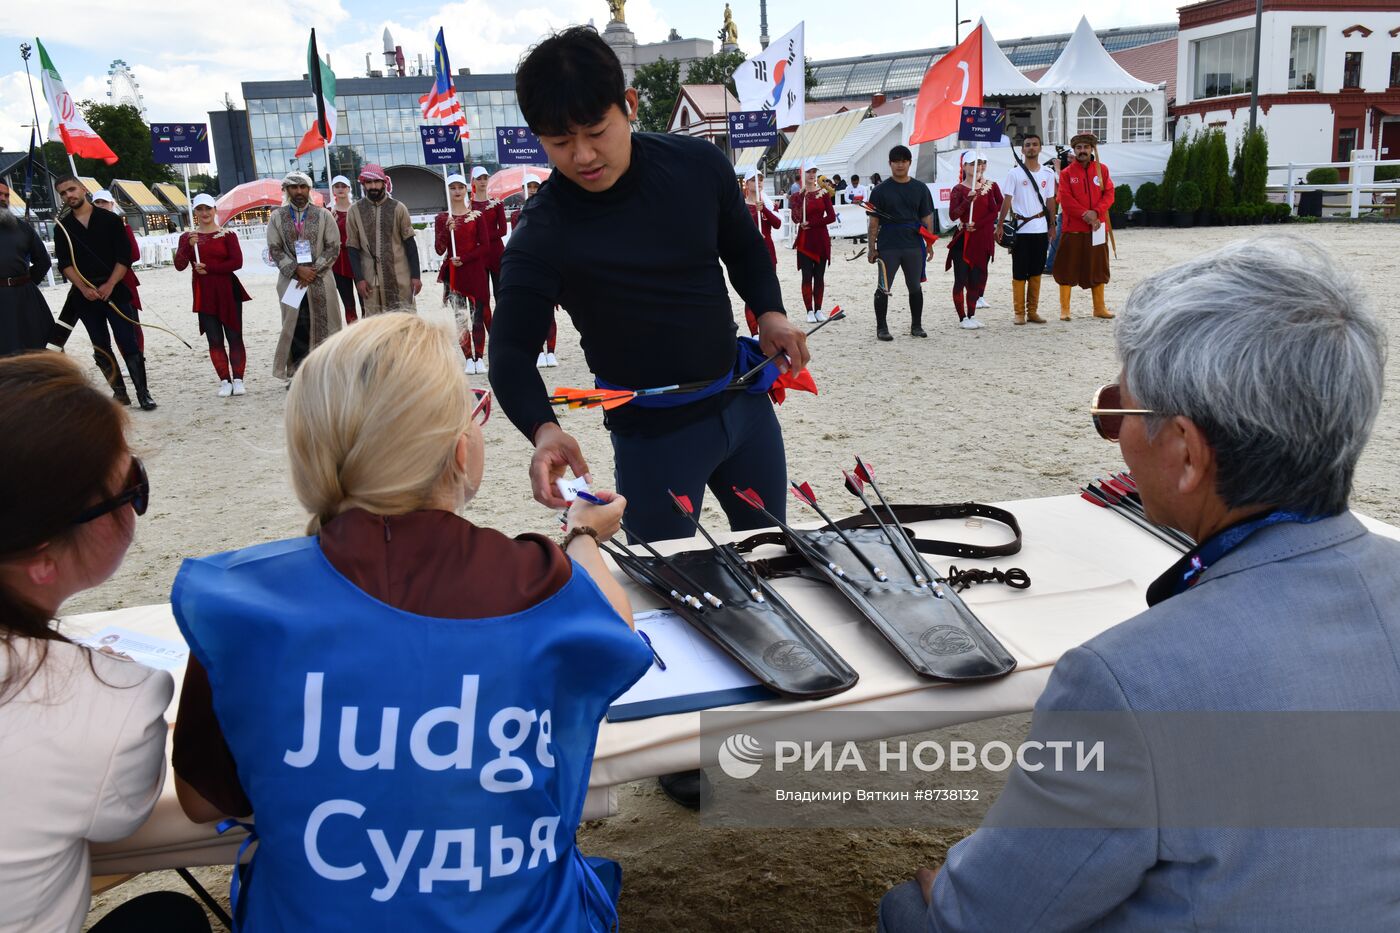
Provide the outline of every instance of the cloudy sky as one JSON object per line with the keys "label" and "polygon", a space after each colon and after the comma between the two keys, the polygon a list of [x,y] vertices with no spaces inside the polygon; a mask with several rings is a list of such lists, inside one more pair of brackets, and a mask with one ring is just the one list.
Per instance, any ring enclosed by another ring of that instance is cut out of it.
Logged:
{"label": "cloudy sky", "polygon": [[[105,99],[107,70],[114,58],[127,61],[140,84],[151,120],[203,122],[209,110],[218,108],[227,92],[241,108],[241,81],[295,78],[304,73],[308,30],[315,26],[322,51],[331,53],[333,68],[341,78],[360,75],[368,51],[378,64],[383,29],[387,26],[409,60],[431,56],[433,34],[444,26],[453,68],[469,67],[476,73],[509,72],[525,49],[551,30],[592,19],[601,28],[609,18],[607,0],[465,0],[447,3],[412,0],[390,4],[353,0],[242,0],[193,6],[188,18],[175,13],[183,4],[130,0],[118,9],[107,0],[45,0],[42,16],[0,18],[0,150],[24,149],[32,113],[18,44],[34,37],[18,30],[38,27],[38,33],[75,100]],[[769,0],[769,34],[775,38],[805,19],[808,56],[819,59],[942,45],[952,41],[954,13],[952,0],[883,0],[875,5],[841,0]],[[625,17],[640,42],[661,41],[673,27],[686,37],[713,38],[722,23],[723,2],[688,0],[627,0]],[[959,13],[966,18],[984,17],[998,40],[1072,31],[1080,15],[1080,6],[1044,0],[1007,0],[987,9],[963,1]],[[1091,23],[1096,28],[1176,21],[1180,0],[1102,0],[1094,5]],[[730,0],[743,49],[758,51],[759,0]],[[37,50],[30,62],[40,121],[49,120],[37,77]]]}

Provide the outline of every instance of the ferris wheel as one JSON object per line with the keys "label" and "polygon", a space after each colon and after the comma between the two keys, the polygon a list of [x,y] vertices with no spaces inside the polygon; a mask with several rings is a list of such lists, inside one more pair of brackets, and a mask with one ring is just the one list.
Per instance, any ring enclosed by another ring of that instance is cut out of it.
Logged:
{"label": "ferris wheel", "polygon": [[139,85],[131,71],[129,65],[124,60],[119,59],[112,61],[107,73],[107,97],[110,104],[117,105],[131,105],[144,115],[146,109]]}

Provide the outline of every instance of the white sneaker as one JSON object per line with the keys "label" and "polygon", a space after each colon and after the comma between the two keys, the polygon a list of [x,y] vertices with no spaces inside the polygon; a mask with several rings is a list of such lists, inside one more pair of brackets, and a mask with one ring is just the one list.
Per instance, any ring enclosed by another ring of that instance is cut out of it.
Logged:
{"label": "white sneaker", "polygon": [[468,358],[465,362],[464,370],[466,374],[475,374],[477,371],[475,360]]}
{"label": "white sneaker", "polygon": [[558,367],[558,361],[556,355],[552,352],[545,353],[546,367]]}
{"label": "white sneaker", "polygon": [[487,360],[483,357],[475,360],[476,370],[476,374],[483,374],[488,371]]}
{"label": "white sneaker", "polygon": [[546,353],[542,352],[538,354],[536,365],[539,368],[544,368],[548,366],[547,357]]}
{"label": "white sneaker", "polygon": [[974,317],[968,319],[974,324],[976,329],[981,329],[985,326],[980,319],[977,319]]}
{"label": "white sneaker", "polygon": [[964,318],[959,326],[963,329],[976,329],[981,325],[976,322],[974,318]]}
{"label": "white sneaker", "polygon": [[242,396],[246,394],[246,390],[242,378],[236,378],[232,380],[232,396]]}
{"label": "white sneaker", "polygon": [[984,297],[979,297],[975,305],[976,309],[984,309],[989,307],[989,306]]}
{"label": "white sneaker", "polygon": [[221,380],[219,385],[218,396],[221,398],[227,398],[233,394],[233,384],[227,380]]}

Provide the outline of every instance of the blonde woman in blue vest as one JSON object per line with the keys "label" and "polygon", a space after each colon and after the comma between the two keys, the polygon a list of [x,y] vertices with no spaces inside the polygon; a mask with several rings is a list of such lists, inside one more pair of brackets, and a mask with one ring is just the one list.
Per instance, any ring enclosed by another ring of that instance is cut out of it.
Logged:
{"label": "blonde woman in blue vest", "polygon": [[603,565],[597,544],[617,532],[625,501],[603,491],[601,505],[577,502],[569,512],[563,546],[538,535],[506,536],[456,515],[481,488],[490,393],[472,389],[461,369],[455,333],[413,314],[374,315],[330,338],[307,357],[290,389],[286,419],[293,488],[311,516],[310,535],[186,562],[175,582],[171,604],[194,655],[178,717],[174,758],[182,804],[195,820],[255,813],[258,848],[235,893],[239,930],[607,930],[615,923],[616,871],[584,860],[574,844],[599,724],[609,704],[647,670],[652,654],[632,629],[627,597]]}

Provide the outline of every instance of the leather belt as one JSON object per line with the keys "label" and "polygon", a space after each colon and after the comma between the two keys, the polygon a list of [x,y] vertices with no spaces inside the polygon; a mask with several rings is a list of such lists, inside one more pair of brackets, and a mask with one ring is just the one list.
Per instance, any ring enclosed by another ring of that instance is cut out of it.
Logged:
{"label": "leather belt", "polygon": [[1028,216],[1024,216],[1017,214],[1015,215],[1019,223],[1023,224],[1033,220],[1041,218],[1045,216],[1045,212],[1044,211]]}
{"label": "leather belt", "polygon": [[15,277],[0,277],[0,287],[19,287],[28,284],[33,284],[32,279],[27,275]]}

